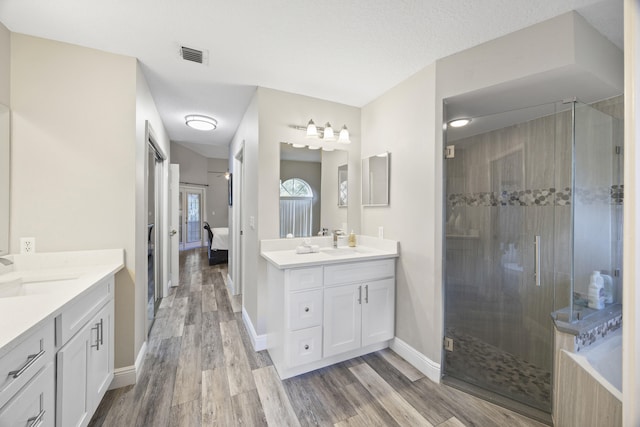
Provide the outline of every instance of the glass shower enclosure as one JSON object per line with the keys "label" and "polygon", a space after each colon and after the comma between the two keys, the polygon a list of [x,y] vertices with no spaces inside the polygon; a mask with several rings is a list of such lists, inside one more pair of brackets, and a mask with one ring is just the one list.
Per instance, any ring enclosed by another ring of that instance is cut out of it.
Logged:
{"label": "glass shower enclosure", "polygon": [[463,128],[445,127],[447,153],[444,170],[445,178],[444,244],[445,348],[443,355],[443,381],[544,421],[551,412],[554,344],[552,312],[563,309],[572,317],[587,314],[588,278],[594,269],[612,276],[616,283],[620,280],[622,223],[622,127],[620,121],[594,107],[570,100],[475,117]]}

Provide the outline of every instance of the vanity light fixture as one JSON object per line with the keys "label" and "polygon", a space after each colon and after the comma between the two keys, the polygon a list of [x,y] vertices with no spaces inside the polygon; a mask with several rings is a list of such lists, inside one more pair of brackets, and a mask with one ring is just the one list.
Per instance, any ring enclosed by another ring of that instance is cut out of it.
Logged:
{"label": "vanity light fixture", "polygon": [[205,131],[215,130],[217,127],[217,120],[207,116],[201,115],[186,115],[185,118],[185,124],[190,127],[194,129]]}
{"label": "vanity light fixture", "polygon": [[467,118],[458,118],[460,119],[455,119],[448,122],[448,125],[455,128],[462,127],[463,127],[469,124],[472,120],[473,119]]}
{"label": "vanity light fixture", "polygon": [[[347,144],[351,143],[349,131],[346,125],[343,126],[336,138],[336,134],[329,122],[328,121],[324,127],[317,126],[311,118],[306,127],[295,125],[291,125],[288,127],[298,130],[302,130],[306,132],[306,138],[311,139],[320,139],[323,141],[332,142],[336,141],[339,143]],[[317,149],[322,148],[317,144],[295,144],[291,144],[296,148],[301,148],[307,146],[311,149]]]}

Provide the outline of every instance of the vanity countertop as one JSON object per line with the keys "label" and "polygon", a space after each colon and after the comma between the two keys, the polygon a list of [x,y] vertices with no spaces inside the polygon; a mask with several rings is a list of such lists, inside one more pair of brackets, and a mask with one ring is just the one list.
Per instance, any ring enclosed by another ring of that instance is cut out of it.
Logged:
{"label": "vanity countertop", "polygon": [[[124,251],[119,249],[74,252],[42,253],[26,255],[12,255],[4,257],[13,261],[13,265],[5,267],[0,265],[0,358],[28,336],[29,332],[57,316],[78,297],[89,291],[92,287],[103,279],[116,273],[124,267]],[[23,288],[20,295],[12,296],[6,292],[2,296],[2,289],[16,285],[21,280]]]}
{"label": "vanity countertop", "polygon": [[319,245],[319,252],[300,254],[296,253],[295,247],[301,244],[306,239],[278,239],[261,241],[261,256],[278,269],[295,268],[340,263],[352,261],[361,261],[399,257],[398,241],[373,238],[368,236],[357,236],[358,245],[354,247],[342,247],[334,248],[331,244],[331,238],[313,238],[311,243]]}

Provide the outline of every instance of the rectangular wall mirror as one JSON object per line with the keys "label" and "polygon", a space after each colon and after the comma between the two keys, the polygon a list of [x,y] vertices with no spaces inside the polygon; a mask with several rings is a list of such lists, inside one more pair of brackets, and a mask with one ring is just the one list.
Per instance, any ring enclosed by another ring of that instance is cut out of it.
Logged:
{"label": "rectangular wall mirror", "polygon": [[[290,143],[280,143],[280,237],[285,238],[290,235],[294,237],[309,237],[319,235],[324,227],[330,232],[335,229],[343,229],[346,233],[347,225],[347,198],[346,188],[348,180],[348,152],[343,150],[326,151],[303,148],[294,148]],[[345,187],[344,197],[341,201],[341,184]]]}
{"label": "rectangular wall mirror", "polygon": [[362,162],[362,206],[389,206],[389,173],[390,153],[385,152],[363,159]]}

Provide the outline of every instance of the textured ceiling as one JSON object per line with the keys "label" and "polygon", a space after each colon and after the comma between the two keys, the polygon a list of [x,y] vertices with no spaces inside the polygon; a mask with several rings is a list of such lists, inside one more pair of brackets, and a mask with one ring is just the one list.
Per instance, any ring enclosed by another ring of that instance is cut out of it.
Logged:
{"label": "textured ceiling", "polygon": [[[575,9],[618,46],[622,45],[622,0],[356,0],[326,0],[321,2],[309,0],[54,0],[1,0],[0,21],[12,31],[137,57],[140,61],[170,138],[209,157],[227,158],[228,146],[257,85],[329,100],[355,106],[363,106],[417,71],[438,59]],[[210,115],[219,121],[219,128],[212,132],[199,132],[185,127],[183,117],[191,113]],[[209,50],[208,66],[184,62],[178,54],[181,45]]]}

